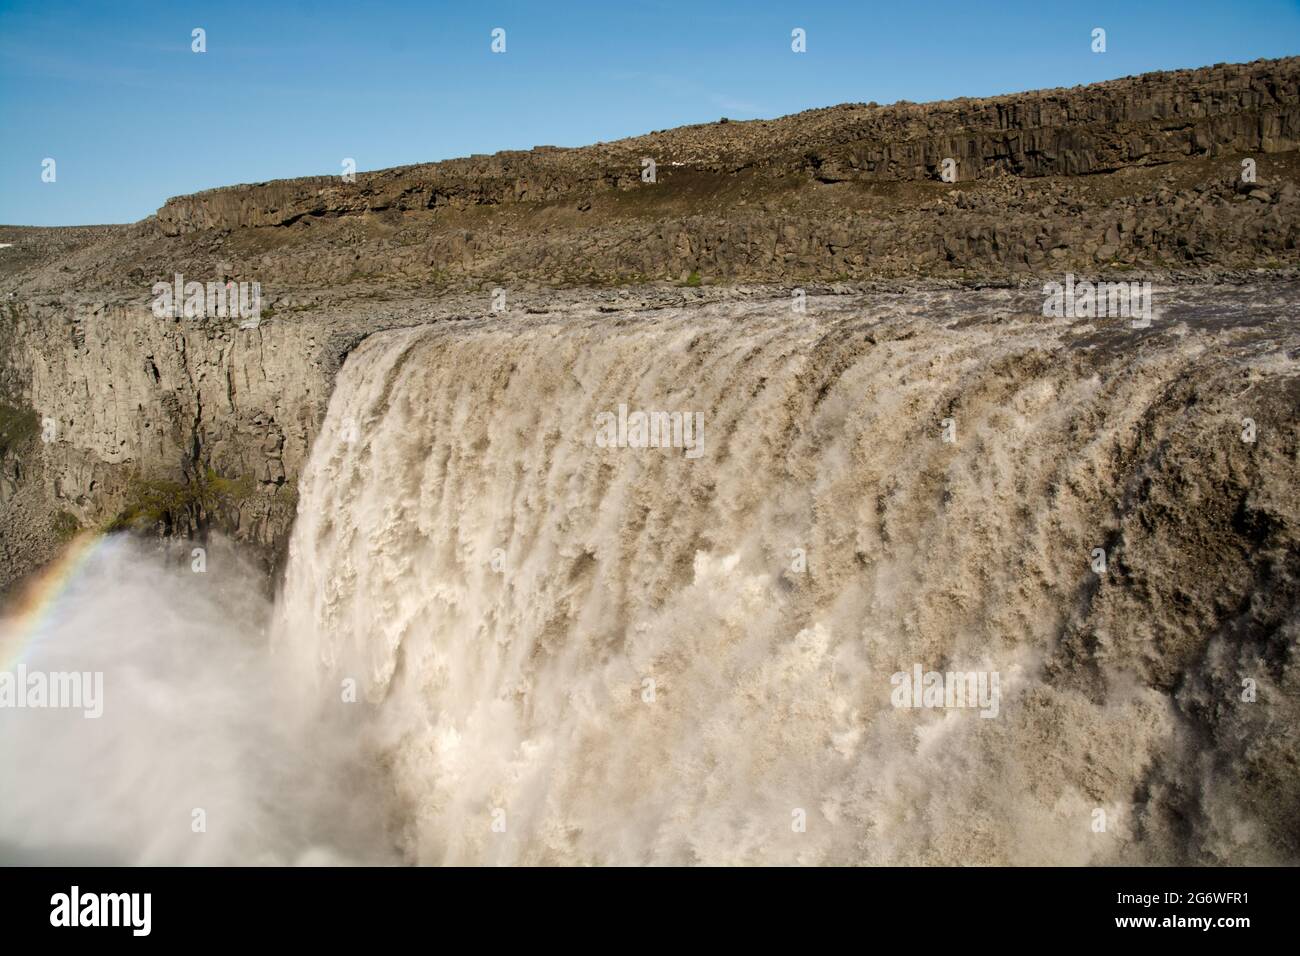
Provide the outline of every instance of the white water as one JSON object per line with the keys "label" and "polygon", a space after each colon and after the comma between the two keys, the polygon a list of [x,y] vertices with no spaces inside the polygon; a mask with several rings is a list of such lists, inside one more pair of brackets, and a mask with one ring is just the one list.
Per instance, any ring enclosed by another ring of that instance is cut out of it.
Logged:
{"label": "white water", "polygon": [[[316,668],[324,694],[353,677],[380,715],[372,745],[387,755],[404,825],[399,839],[407,859],[424,863],[1086,863],[1124,855],[1131,825],[1119,809],[1147,772],[1146,751],[1170,745],[1174,727],[1167,698],[1132,681],[1100,707],[1078,692],[1041,686],[1041,663],[1074,605],[1099,517],[1089,505],[1113,447],[1171,375],[1204,348],[1196,344],[1150,364],[1149,378],[1111,387],[1063,368],[1021,374],[1025,351],[1053,341],[1032,324],[935,336],[921,319],[870,342],[872,320],[792,321],[780,309],[616,321],[519,323],[395,332],[371,337],[349,359],[307,472],[277,629],[287,651]],[[891,708],[889,676],[914,665],[1000,672],[1004,717]],[[705,453],[696,461],[673,449],[595,448],[594,419],[625,401],[630,408],[705,413]],[[960,399],[959,445],[941,443],[939,420]],[[1115,814],[1107,841],[1089,830],[1097,806]],[[1106,766],[1104,786],[1078,772],[1086,757]],[[806,549],[810,572],[792,573],[792,548]],[[1063,442],[1072,421],[1088,415],[1090,431]],[[645,680],[655,681],[654,702],[642,699]],[[1033,707],[1015,706],[1029,688]]]}
{"label": "white water", "polygon": [[[295,681],[269,655],[265,632],[268,608],[260,597],[256,574],[219,545],[214,545],[205,574],[192,573],[187,549],[174,560],[119,535],[98,549],[40,627],[40,639],[22,655],[27,671],[103,673],[103,716],[88,719],[80,709],[0,709],[0,863],[129,864],[307,864],[393,861],[375,806],[382,806],[375,769],[355,747],[356,736],[331,713],[316,710],[295,695]],[[0,648],[17,636],[0,628]]]}
{"label": "white water", "polygon": [[[1164,826],[1159,804],[1201,792],[1201,851],[1239,861],[1272,860],[1257,823],[1196,752],[1199,744],[1145,669],[1159,633],[1127,604],[1098,598],[1083,625],[1089,551],[1116,531],[1121,461],[1165,394],[1192,367],[1213,365],[1214,342],[1171,329],[1160,349],[1100,360],[1129,370],[1099,374],[1074,347],[1092,326],[1032,319],[969,326],[955,303],[916,297],[892,302],[879,318],[849,311],[792,321],[784,308],[735,307],[641,318],[455,324],[372,335],[347,360],[304,476],[286,578],[269,626],[246,578],[227,565],[228,587],[135,553],[91,576],[51,645],[109,674],[103,726],[6,723],[0,738],[0,852],[38,860],[90,852],[135,862],[688,863],[1166,863],[1187,850],[1187,833]],[[890,675],[914,667],[999,673],[1000,715],[891,707]],[[704,451],[596,447],[594,421],[623,402],[634,409],[703,413]],[[1087,661],[1061,650],[1084,633],[1110,634]],[[209,833],[190,833],[190,809],[208,807]],[[941,441],[945,417],[956,417],[957,443]],[[1096,810],[1109,814],[1106,833],[1093,832]],[[806,551],[807,571],[794,571],[794,548]]]}

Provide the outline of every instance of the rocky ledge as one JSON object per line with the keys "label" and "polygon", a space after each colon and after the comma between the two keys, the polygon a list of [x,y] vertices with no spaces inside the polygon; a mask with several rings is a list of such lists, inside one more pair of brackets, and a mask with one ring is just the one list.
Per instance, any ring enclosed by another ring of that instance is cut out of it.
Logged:
{"label": "rocky ledge", "polygon": [[[296,480],[328,401],[335,371],[355,342],[379,328],[494,314],[616,312],[732,297],[851,292],[999,285],[1023,290],[1013,309],[1033,314],[1035,288],[1066,273],[1177,283],[1224,280],[1293,290],[1300,259],[1300,57],[1144,75],[1089,86],[929,104],[848,104],[773,120],[721,121],[575,149],[546,147],[373,172],[228,187],[168,200],[155,215],[132,225],[50,229],[0,226],[0,409],[0,593],[45,559],[77,528],[132,525],[174,535],[219,529],[260,548],[270,568],[280,557],[294,510]],[[202,282],[257,282],[263,295],[261,321],[250,329],[223,318],[159,318],[150,310],[153,286],[178,274]]]}

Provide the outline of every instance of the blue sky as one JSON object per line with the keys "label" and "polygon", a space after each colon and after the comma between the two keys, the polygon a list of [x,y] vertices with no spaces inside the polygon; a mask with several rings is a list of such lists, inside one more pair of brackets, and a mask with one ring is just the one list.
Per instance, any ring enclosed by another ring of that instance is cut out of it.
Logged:
{"label": "blue sky", "polygon": [[[650,0],[450,3],[328,2],[137,2],[71,3],[0,0],[0,223],[46,225],[133,221],[150,214],[169,196],[227,184],[342,171],[341,159],[353,156],[361,170],[544,144],[575,146],[695,122],[777,116],[838,102],[928,100],[1080,84],[1148,71],[1300,54],[1300,3],[1269,0],[1153,2],[801,3]],[[790,52],[792,28],[807,30],[807,54]],[[57,160],[57,182],[41,182],[41,163],[47,156]],[[1107,29],[1107,53],[1091,52],[1092,28]],[[191,30],[207,31],[207,53],[191,53]],[[506,54],[489,50],[494,27],[506,29]]]}

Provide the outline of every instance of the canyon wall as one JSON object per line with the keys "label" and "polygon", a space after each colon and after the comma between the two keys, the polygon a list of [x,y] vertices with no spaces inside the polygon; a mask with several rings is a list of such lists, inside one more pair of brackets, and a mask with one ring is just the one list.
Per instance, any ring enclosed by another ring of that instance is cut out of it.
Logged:
{"label": "canyon wall", "polygon": [[[268,567],[282,556],[300,472],[341,362],[358,341],[380,329],[492,316],[494,288],[505,295],[501,322],[540,312],[576,317],[750,297],[787,298],[792,288],[849,295],[994,284],[1022,289],[1015,311],[1035,313],[1042,283],[1066,274],[1166,281],[1284,282],[1300,268],[1300,157],[1297,147],[1300,57],[1140,76],[1090,86],[930,104],[844,105],[778,119],[696,125],[577,149],[547,147],[374,172],[221,188],[167,201],[156,215],[131,225],[49,229],[0,226],[0,415],[0,592],[44,559],[74,530],[134,522],[168,534],[217,527],[263,550]],[[153,284],[181,274],[190,280],[258,282],[266,308],[256,329],[223,319],[158,319],[149,309]],[[958,182],[941,181],[944,158],[956,159]],[[657,164],[653,183],[642,178],[645,157]]]}

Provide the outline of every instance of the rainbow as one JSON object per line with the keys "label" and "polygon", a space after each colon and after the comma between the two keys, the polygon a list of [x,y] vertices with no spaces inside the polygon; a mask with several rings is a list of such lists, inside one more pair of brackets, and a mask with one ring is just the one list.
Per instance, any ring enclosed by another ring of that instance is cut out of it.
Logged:
{"label": "rainbow", "polygon": [[84,532],[74,539],[55,560],[45,567],[25,588],[0,619],[0,671],[12,668],[48,629],[47,624],[56,617],[63,597],[91,559],[98,554],[114,550],[119,546],[121,536]]}

